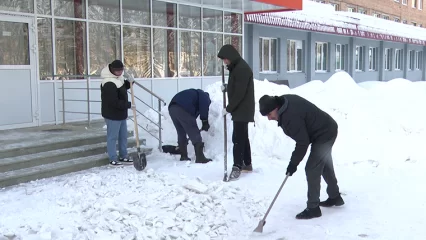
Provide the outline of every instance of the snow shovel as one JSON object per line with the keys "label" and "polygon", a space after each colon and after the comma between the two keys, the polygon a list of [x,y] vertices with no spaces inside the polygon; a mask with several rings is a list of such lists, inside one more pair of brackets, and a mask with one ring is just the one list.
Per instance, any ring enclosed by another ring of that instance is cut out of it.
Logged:
{"label": "snow shovel", "polygon": [[266,223],[266,221],[265,221],[273,205],[280,193],[289,176],[288,174],[287,174],[282,184],[274,198],[267,211],[265,215],[261,221],[260,220],[258,225],[254,230],[254,232],[261,233],[263,232],[263,227]]}
{"label": "snow shovel", "polygon": [[[223,181],[226,182],[229,180],[227,174],[227,128],[226,119],[226,115],[223,116],[224,120],[224,176]],[[224,65],[222,65],[222,70],[221,68],[222,74],[222,83],[224,87],[225,85],[225,80],[224,69]],[[223,108],[226,108],[226,91],[223,91]]]}
{"label": "snow shovel", "polygon": [[[134,124],[134,128],[136,140],[137,153],[132,153],[133,165],[136,170],[140,171],[144,170],[147,165],[146,155],[143,153],[141,153],[138,131],[138,125],[137,121],[136,110],[137,109],[133,108]],[[135,106],[134,92],[133,87],[133,83],[130,83],[132,105]]]}

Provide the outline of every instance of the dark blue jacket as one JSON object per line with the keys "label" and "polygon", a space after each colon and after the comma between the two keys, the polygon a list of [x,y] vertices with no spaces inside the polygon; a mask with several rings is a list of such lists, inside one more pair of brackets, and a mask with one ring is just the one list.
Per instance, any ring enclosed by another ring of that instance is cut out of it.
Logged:
{"label": "dark blue jacket", "polygon": [[209,108],[211,101],[208,93],[200,89],[188,89],[177,93],[172,99],[169,105],[176,104],[182,107],[186,111],[196,118],[199,116],[201,120],[208,120],[208,116]]}

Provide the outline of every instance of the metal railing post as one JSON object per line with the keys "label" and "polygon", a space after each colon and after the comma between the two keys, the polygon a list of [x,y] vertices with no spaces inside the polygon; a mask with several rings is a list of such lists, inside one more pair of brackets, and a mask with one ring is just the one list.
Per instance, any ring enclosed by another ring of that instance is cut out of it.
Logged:
{"label": "metal railing post", "polygon": [[64,125],[66,121],[65,118],[65,92],[64,79],[63,77],[61,81],[62,83],[62,111],[63,123]]}
{"label": "metal railing post", "polygon": [[87,111],[88,123],[88,127],[90,127],[90,120],[91,122],[90,115],[90,77],[89,75],[86,79],[87,89]]}
{"label": "metal railing post", "polygon": [[161,99],[158,99],[158,109],[159,125],[159,148],[160,152],[162,148],[162,131],[161,114],[161,107],[162,103]]}

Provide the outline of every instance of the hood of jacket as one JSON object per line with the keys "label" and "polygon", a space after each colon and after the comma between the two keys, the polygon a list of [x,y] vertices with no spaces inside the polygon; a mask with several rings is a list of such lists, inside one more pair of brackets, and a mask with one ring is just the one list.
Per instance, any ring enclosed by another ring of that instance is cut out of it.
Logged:
{"label": "hood of jacket", "polygon": [[217,56],[221,59],[227,59],[231,61],[231,64],[235,64],[241,57],[240,53],[231,45],[229,44],[225,44],[227,45],[222,46]]}
{"label": "hood of jacket", "polygon": [[107,83],[110,82],[114,83],[117,87],[118,88],[120,88],[124,83],[124,79],[123,74],[119,76],[115,76],[115,75],[111,73],[108,66],[106,66],[106,67],[102,69],[101,74],[101,78],[103,78],[102,82],[102,86]]}

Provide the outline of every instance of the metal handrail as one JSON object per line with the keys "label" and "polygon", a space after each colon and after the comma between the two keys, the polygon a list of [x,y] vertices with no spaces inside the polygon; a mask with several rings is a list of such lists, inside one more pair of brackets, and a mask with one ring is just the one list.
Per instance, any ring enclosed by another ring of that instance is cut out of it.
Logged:
{"label": "metal handrail", "polygon": [[[90,100],[90,90],[99,90],[99,88],[90,88],[90,78],[100,78],[100,75],[52,75],[53,79],[57,77],[82,77],[86,79],[86,88],[82,87],[68,87],[70,88],[65,87],[65,80],[61,78],[62,86],[57,88],[62,90],[62,98],[58,99],[62,102],[62,111],[61,111],[63,119],[63,124],[67,123],[66,122],[65,114],[68,113],[83,114],[87,114],[88,125],[90,125],[91,119],[91,115],[101,115],[101,113],[95,113],[91,112],[90,105],[91,102],[102,102],[98,100]],[[146,105],[150,109],[155,111],[158,115],[158,123],[149,118],[142,113],[136,109],[137,113],[138,113],[155,125],[159,129],[158,133],[158,137],[154,135],[145,128],[138,123],[138,126],[155,138],[159,141],[158,147],[160,151],[162,147],[162,125],[161,116],[162,118],[161,110],[162,106],[166,105],[165,100],[138,82],[134,81],[134,85],[138,86],[157,99],[158,103],[157,109],[155,109],[141,99],[139,97],[135,96],[136,99]],[[87,112],[71,111],[66,111],[65,104],[66,101],[77,102],[87,102]],[[87,94],[87,100],[74,99],[65,97],[65,89],[78,90],[86,90]],[[130,120],[134,121],[129,115]]]}

